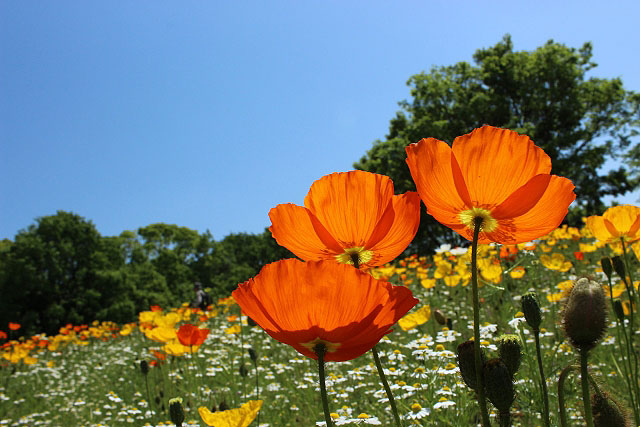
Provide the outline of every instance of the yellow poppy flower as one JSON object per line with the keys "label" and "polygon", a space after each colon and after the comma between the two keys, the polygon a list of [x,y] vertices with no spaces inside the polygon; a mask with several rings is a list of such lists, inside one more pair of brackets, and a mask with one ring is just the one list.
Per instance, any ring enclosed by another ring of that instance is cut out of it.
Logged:
{"label": "yellow poppy flower", "polygon": [[200,407],[198,411],[202,419],[208,426],[223,427],[248,427],[256,417],[260,409],[263,402],[262,400],[252,400],[245,403],[239,408],[216,412],[213,413],[205,407]]}
{"label": "yellow poppy flower", "polygon": [[416,311],[412,313],[406,315],[398,321],[398,325],[405,331],[412,329],[427,322],[429,319],[431,314],[430,305],[425,305]]}

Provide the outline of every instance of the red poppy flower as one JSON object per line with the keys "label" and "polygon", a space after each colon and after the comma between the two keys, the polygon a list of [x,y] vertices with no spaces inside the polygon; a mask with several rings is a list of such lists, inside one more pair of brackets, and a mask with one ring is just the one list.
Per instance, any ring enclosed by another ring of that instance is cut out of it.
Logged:
{"label": "red poppy flower", "polygon": [[401,286],[394,286],[346,265],[328,261],[315,261],[303,262],[292,258],[266,265],[256,277],[242,284],[233,292],[233,296],[244,312],[276,340],[290,345],[307,357],[318,359],[313,348],[321,342],[326,345],[325,361],[344,361],[358,357],[370,349],[386,334],[391,332],[390,327],[418,303],[408,288]]}
{"label": "red poppy flower", "polygon": [[386,176],[361,171],[330,174],[314,182],[304,201],[304,207],[291,204],[280,204],[268,212],[272,223],[270,230],[277,242],[304,260],[319,260],[328,259],[347,264],[357,263],[362,268],[382,265],[396,258],[409,244],[415,235],[419,224],[420,201],[416,192],[408,192],[402,195],[395,195],[392,181]]}
{"label": "red poppy flower", "polygon": [[182,324],[177,333],[178,338],[181,344],[185,346],[198,346],[202,344],[205,340],[209,332],[209,329],[201,329],[194,325],[190,324]]}
{"label": "red poppy flower", "polygon": [[482,219],[478,243],[494,242],[510,244],[526,242],[545,235],[557,227],[565,217],[569,206],[575,198],[574,187],[570,180],[550,174],[551,168],[550,158],[526,136],[506,129],[484,126],[466,135],[456,138],[451,147],[445,142],[432,138],[425,139],[406,147],[408,165],[420,195],[427,208],[427,212],[440,222],[471,241],[473,237],[475,218]]}
{"label": "red poppy flower", "polygon": [[9,322],[9,324],[8,325],[10,330],[17,330],[21,328],[21,325],[19,323]]}
{"label": "red poppy flower", "polygon": [[7,337],[7,333],[3,331],[0,330],[0,339],[6,339]]}

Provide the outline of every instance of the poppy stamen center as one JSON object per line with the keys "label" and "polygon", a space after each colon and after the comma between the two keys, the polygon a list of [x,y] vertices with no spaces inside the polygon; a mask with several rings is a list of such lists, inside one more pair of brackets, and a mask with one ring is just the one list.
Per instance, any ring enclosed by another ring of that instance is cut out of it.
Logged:
{"label": "poppy stamen center", "polygon": [[364,249],[364,247],[353,247],[347,249],[341,254],[335,256],[336,260],[341,263],[346,264],[353,265],[359,267],[364,264],[368,263],[373,257],[374,253],[373,251]]}
{"label": "poppy stamen center", "polygon": [[462,223],[473,231],[475,228],[476,219],[478,218],[482,221],[480,225],[480,231],[487,232],[491,232],[498,228],[498,221],[492,217],[490,211],[482,208],[474,207],[468,210],[462,211],[458,214],[458,217]]}
{"label": "poppy stamen center", "polygon": [[326,352],[331,353],[335,352],[341,345],[341,343],[333,343],[328,341],[322,340],[319,337],[311,341],[304,343],[300,343],[300,345],[310,350],[315,352],[316,346],[320,345],[324,346],[323,350]]}

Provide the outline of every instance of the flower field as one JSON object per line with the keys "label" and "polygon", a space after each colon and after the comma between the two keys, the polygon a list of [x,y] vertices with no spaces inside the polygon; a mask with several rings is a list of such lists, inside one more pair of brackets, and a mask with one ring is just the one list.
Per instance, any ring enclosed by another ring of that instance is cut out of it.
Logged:
{"label": "flower field", "polygon": [[[109,426],[171,425],[168,400],[181,396],[186,414],[185,425],[205,425],[196,408],[203,406],[217,410],[238,408],[245,402],[258,399],[264,402],[253,425],[286,426],[323,424],[315,361],[272,339],[260,327],[251,325],[231,298],[218,301],[210,311],[202,312],[184,306],[174,309],[154,307],[152,311],[140,313],[139,322],[122,326],[110,323],[66,326],[55,336],[37,336],[12,341],[9,329],[2,350],[0,377],[0,425]],[[627,324],[630,320],[627,291],[621,279],[613,273],[611,289],[599,263],[602,257],[622,254],[621,244],[608,245],[592,237],[589,230],[563,227],[532,243],[513,245],[480,245],[478,261],[482,319],[482,345],[489,356],[497,354],[498,338],[503,334],[517,334],[523,342],[523,362],[515,378],[516,399],[512,411],[513,425],[541,426],[542,403],[533,336],[522,315],[520,296],[528,291],[536,290],[542,307],[541,352],[549,392],[551,425],[558,425],[558,377],[562,369],[576,361],[577,353],[565,337],[561,320],[562,304],[573,279],[587,274],[605,287],[606,295],[622,302]],[[410,288],[420,303],[378,344],[380,357],[405,425],[474,425],[477,405],[472,391],[463,382],[456,361],[456,345],[472,336],[469,249],[443,247],[431,256],[412,256],[371,270],[373,275]],[[370,353],[352,360],[326,364],[328,395],[336,425],[392,425],[393,419]],[[609,312],[609,327],[602,342],[591,352],[590,372],[607,392],[626,407],[630,407],[614,313]],[[583,425],[579,375],[569,375],[564,387],[570,425]],[[184,346],[175,338],[183,323],[210,329],[201,345]],[[637,243],[628,250],[628,258],[637,275],[639,248]],[[140,367],[148,363],[148,373]]]}

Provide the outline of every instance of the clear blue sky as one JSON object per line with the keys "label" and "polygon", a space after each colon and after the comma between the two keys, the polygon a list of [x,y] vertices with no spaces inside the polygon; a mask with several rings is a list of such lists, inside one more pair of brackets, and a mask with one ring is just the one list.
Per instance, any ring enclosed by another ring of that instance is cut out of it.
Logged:
{"label": "clear blue sky", "polygon": [[[550,39],[575,47],[592,40],[597,67],[591,75],[622,78],[626,88],[640,92],[640,33],[637,29],[640,7],[638,1],[521,1],[299,1],[36,1],[0,1],[0,238],[10,238],[38,218],[64,209],[91,219],[104,236],[158,222],[172,223],[202,231],[209,229],[217,240],[232,232],[260,232],[269,225],[268,210],[280,202],[301,204],[312,182],[330,172],[350,170],[376,139],[383,138],[401,100],[409,98],[408,77],[435,66],[470,60],[475,49],[492,46],[510,32],[516,50],[532,50]],[[623,199],[633,203],[638,196]]]}

